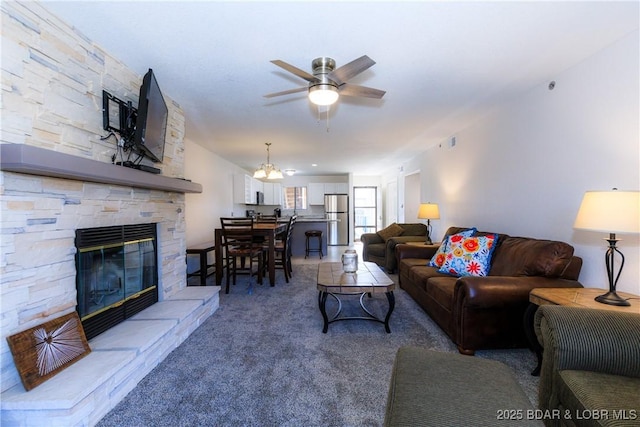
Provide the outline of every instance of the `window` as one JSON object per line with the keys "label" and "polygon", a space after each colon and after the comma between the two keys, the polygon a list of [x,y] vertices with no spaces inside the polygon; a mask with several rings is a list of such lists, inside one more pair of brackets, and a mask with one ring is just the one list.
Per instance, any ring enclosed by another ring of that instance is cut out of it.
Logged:
{"label": "window", "polygon": [[300,210],[304,210],[308,208],[307,199],[307,187],[284,187],[284,208],[287,209]]}

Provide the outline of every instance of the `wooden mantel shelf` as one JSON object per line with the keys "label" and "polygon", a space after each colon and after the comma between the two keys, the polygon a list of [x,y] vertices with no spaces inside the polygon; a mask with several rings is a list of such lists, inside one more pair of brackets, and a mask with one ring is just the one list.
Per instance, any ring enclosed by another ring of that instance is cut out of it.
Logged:
{"label": "wooden mantel shelf", "polygon": [[180,193],[202,193],[202,185],[178,178],[171,178],[138,170],[62,153],[23,144],[0,144],[0,168],[4,171],[100,183],[118,185]]}

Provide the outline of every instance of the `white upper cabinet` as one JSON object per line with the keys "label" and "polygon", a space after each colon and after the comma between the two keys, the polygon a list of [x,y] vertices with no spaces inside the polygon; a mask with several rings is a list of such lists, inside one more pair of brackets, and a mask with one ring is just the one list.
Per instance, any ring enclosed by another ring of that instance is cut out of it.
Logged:
{"label": "white upper cabinet", "polygon": [[263,182],[264,202],[265,205],[278,205],[278,206],[282,204],[282,183],[275,183]]}
{"label": "white upper cabinet", "polygon": [[348,194],[348,183],[309,183],[307,197],[308,195],[308,203],[311,205],[324,205],[324,194]]}
{"label": "white upper cabinet", "polygon": [[233,181],[233,199],[234,203],[243,204],[256,204],[257,200],[257,192],[264,192],[264,186],[262,182],[246,174],[235,174]]}

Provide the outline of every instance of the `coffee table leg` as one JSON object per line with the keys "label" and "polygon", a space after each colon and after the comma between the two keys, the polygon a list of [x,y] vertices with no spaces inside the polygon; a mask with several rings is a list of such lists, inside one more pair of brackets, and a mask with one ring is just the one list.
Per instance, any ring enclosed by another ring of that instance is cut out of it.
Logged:
{"label": "coffee table leg", "polygon": [[385,329],[387,333],[390,333],[389,321],[395,306],[395,298],[392,290],[388,292],[386,292],[386,295],[389,303],[389,307],[385,320],[384,325],[385,323]]}
{"label": "coffee table leg", "polygon": [[327,292],[320,291],[319,294],[318,298],[319,304],[319,308],[323,318],[324,324],[322,333],[327,333],[328,329],[328,317],[326,313],[326,302],[328,294]]}

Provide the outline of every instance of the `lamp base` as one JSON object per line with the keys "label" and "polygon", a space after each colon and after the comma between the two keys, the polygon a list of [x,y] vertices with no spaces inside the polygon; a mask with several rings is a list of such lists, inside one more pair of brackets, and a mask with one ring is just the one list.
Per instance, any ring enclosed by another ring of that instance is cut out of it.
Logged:
{"label": "lamp base", "polygon": [[631,304],[625,299],[621,297],[614,291],[610,291],[605,294],[595,297],[595,301],[605,304],[619,306],[630,306]]}

